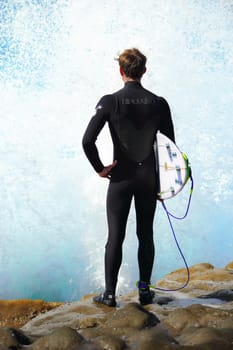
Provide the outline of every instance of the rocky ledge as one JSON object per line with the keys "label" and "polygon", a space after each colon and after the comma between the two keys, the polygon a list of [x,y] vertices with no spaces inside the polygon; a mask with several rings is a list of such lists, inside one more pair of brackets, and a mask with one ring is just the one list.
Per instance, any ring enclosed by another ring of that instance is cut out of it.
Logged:
{"label": "rocky ledge", "polygon": [[[127,295],[119,296],[117,300],[118,308],[109,308],[105,306],[95,305],[92,301],[93,295],[86,295],[80,302],[64,303],[46,303],[42,301],[0,301],[0,350],[12,349],[47,350],[163,350],[181,349],[186,350],[233,350],[233,261],[224,268],[217,268],[207,263],[198,264],[190,267],[190,281],[187,287],[178,292],[166,292],[158,291],[156,299],[154,304],[143,307],[138,303],[136,290]],[[175,289],[185,282],[187,275],[185,269],[180,269],[169,274],[157,283],[158,288]]]}

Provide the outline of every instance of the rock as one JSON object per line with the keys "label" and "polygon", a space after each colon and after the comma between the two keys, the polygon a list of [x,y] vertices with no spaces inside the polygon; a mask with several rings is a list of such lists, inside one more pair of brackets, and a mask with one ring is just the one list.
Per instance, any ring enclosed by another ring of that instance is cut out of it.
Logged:
{"label": "rock", "polygon": [[46,302],[42,300],[30,300],[24,299],[26,300],[0,300],[0,327],[13,327],[18,328],[24,325],[30,320],[40,314],[44,313],[57,307],[63,304],[58,302]]}
{"label": "rock", "polygon": [[225,266],[225,269],[231,272],[232,274],[233,272],[233,261],[229,263]]}
{"label": "rock", "polygon": [[0,345],[3,346],[10,348],[9,347],[21,345],[28,345],[32,343],[32,340],[28,337],[21,331],[16,329],[10,328],[0,328]]}
{"label": "rock", "polygon": [[102,349],[121,350],[123,350],[127,348],[126,343],[119,337],[112,335],[104,335],[100,336],[99,335],[96,339],[95,337],[95,343]]}
{"label": "rock", "polygon": [[233,329],[229,330],[230,329],[213,329],[208,327],[205,327],[201,328],[192,328],[188,330],[189,331],[183,334],[183,335],[179,337],[179,340],[182,345],[192,345],[211,344],[213,345],[213,349],[217,348],[217,344],[222,345],[228,345],[229,343],[233,343]]}
{"label": "rock", "polygon": [[138,329],[142,329],[146,327],[151,327],[155,326],[160,322],[158,318],[152,313],[143,308],[140,304],[136,303],[129,303],[121,309],[120,309],[111,315],[108,319],[108,327],[113,328],[126,328],[130,327]]}
{"label": "rock", "polygon": [[157,327],[154,327],[150,329],[145,329],[141,332],[137,332],[134,336],[129,337],[129,342],[133,349],[135,348],[138,349],[156,349],[156,348],[160,349],[161,347],[162,346],[172,344],[178,344],[178,343],[168,332],[168,331],[158,325]]}
{"label": "rock", "polygon": [[75,330],[69,327],[61,327],[57,329],[56,329],[49,335],[44,336],[35,341],[29,348],[31,350],[40,350],[44,349],[55,350],[69,350],[73,348],[77,347],[77,349],[80,349],[80,345],[83,345],[85,342],[84,338]]}
{"label": "rock", "polygon": [[[180,291],[168,292],[156,291],[156,303],[142,307],[138,302],[138,294],[136,290],[132,291],[128,294],[117,298],[118,308],[111,308],[91,302],[93,295],[84,296],[80,302],[65,303],[46,312],[39,311],[38,302],[34,313],[32,302],[28,310],[24,301],[21,315],[16,313],[17,305],[15,300],[13,304],[14,313],[9,307],[9,317],[0,319],[1,323],[7,326],[7,320],[13,321],[12,314],[18,320],[24,320],[28,317],[29,321],[20,329],[12,328],[0,328],[0,350],[16,350],[20,349],[37,350],[127,350],[233,350],[233,314],[232,287],[233,277],[231,263],[221,269],[207,263],[202,263],[190,267],[190,282],[188,286]],[[174,289],[186,281],[187,272],[184,268],[168,274],[157,284],[166,289]],[[6,314],[0,309],[0,317]]]}
{"label": "rock", "polygon": [[176,309],[169,313],[169,314],[163,322],[172,332],[172,334],[176,335],[181,333],[188,328],[192,328],[193,327],[197,328],[204,327],[209,327],[221,329],[225,328],[228,329],[233,329],[233,309],[229,310],[223,310],[212,307],[200,305],[192,305],[185,308],[180,308]]}
{"label": "rock", "polygon": [[92,296],[89,296],[86,301],[76,302],[64,304],[59,307],[37,317],[33,319],[21,328],[26,332],[29,332],[32,336],[37,337],[46,335],[51,333],[55,329],[61,326],[65,326],[70,327],[76,329],[87,329],[96,327],[101,324],[103,324],[110,314],[116,310],[113,308],[103,307],[99,307],[92,302]]}
{"label": "rock", "polygon": [[222,289],[224,290],[219,290],[215,292],[208,294],[200,296],[198,297],[201,298],[207,299],[210,298],[214,298],[226,301],[233,301],[233,289]]}
{"label": "rock", "polygon": [[154,302],[157,304],[163,306],[161,305],[166,305],[171,302],[174,301],[174,298],[163,296],[162,297],[157,295],[156,295],[154,299]]}
{"label": "rock", "polygon": [[100,325],[93,331],[83,331],[82,334],[88,339],[96,343],[104,348],[115,350],[119,350],[127,348],[127,343],[123,340],[130,337],[133,338],[140,330],[153,328],[159,323],[159,319],[152,313],[143,308],[142,306],[137,303],[130,303],[110,314],[109,317],[105,323]]}
{"label": "rock", "polygon": [[[206,293],[216,291],[220,289],[231,289],[233,284],[233,277],[232,270],[224,268],[216,268],[212,265],[207,263],[203,263],[194,265],[189,268],[190,274],[190,280],[187,286],[181,291],[188,294],[193,297],[198,297],[201,293],[205,292]],[[157,287],[167,289],[173,289],[180,288],[187,280],[187,269],[179,269],[167,275],[157,283]],[[228,265],[231,266],[231,263]]]}

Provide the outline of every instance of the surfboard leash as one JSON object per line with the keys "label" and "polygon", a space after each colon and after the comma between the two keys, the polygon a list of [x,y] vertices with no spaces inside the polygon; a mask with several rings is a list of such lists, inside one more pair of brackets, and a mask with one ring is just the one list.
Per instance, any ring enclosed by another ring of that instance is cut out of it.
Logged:
{"label": "surfboard leash", "polygon": [[191,201],[194,185],[194,181],[191,173],[190,172],[189,178],[191,182],[191,186],[189,196],[187,207],[187,208],[184,215],[180,217],[176,216],[170,212],[168,210],[166,206],[165,205],[164,200],[160,200],[164,209],[167,214],[173,218],[178,220],[182,220],[185,219],[188,214],[190,207]]}
{"label": "surfboard leash", "polygon": [[168,211],[168,210],[164,202],[164,200],[160,200],[167,216],[170,226],[176,245],[184,263],[186,268],[187,274],[187,278],[184,284],[180,287],[172,289],[167,289],[156,287],[157,286],[151,284],[149,287],[156,290],[169,292],[170,291],[178,291],[184,289],[188,284],[190,280],[190,271],[185,257],[181,249],[177,238],[175,232],[174,228],[172,224],[171,218],[173,218],[177,220],[183,220],[187,215],[189,211],[192,195],[194,186],[194,182],[192,177],[191,170],[189,176],[191,183],[189,198],[187,206],[187,208],[184,215],[180,217],[176,216]]}

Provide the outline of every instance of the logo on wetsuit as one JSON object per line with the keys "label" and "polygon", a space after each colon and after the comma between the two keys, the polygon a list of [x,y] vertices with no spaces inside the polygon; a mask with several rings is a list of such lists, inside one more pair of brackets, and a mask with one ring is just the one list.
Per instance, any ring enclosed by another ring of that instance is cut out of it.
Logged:
{"label": "logo on wetsuit", "polygon": [[121,104],[127,105],[132,104],[136,105],[143,104],[152,104],[156,102],[156,101],[149,99],[145,97],[146,98],[122,98],[121,102],[123,103]]}
{"label": "logo on wetsuit", "polygon": [[103,108],[102,105],[98,105],[96,108],[96,112],[97,111]]}

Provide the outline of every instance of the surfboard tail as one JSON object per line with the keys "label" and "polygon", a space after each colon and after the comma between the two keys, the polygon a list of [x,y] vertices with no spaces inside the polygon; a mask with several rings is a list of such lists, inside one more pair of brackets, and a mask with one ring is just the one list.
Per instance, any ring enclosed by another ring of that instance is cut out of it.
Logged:
{"label": "surfboard tail", "polygon": [[172,198],[180,192],[187,182],[191,175],[191,167],[187,155],[179,150],[178,146],[171,140],[166,136],[159,131],[156,136],[156,141],[154,145],[155,156],[156,160],[156,171],[158,175],[159,179],[159,187],[158,198],[162,200]]}

